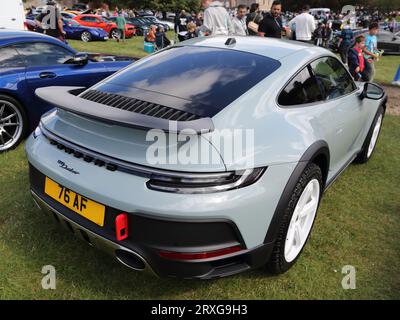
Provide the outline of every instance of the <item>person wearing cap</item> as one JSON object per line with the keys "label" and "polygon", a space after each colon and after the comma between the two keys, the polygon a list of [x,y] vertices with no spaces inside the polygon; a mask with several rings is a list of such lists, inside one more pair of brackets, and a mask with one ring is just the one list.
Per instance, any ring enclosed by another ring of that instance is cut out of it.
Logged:
{"label": "person wearing cap", "polygon": [[65,41],[65,37],[66,33],[63,29],[63,25],[62,16],[60,11],[57,7],[57,3],[53,0],[48,0],[46,9],[38,16],[37,15],[36,20],[40,23],[44,33],[50,36],[60,39],[61,41]]}

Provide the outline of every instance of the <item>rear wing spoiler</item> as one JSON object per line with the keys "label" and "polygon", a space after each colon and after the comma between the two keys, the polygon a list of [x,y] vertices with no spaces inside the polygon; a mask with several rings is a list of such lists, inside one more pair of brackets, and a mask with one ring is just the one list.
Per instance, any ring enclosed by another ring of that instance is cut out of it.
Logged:
{"label": "rear wing spoiler", "polygon": [[122,126],[140,129],[157,129],[173,133],[177,133],[188,130],[186,133],[190,134],[193,130],[197,134],[207,133],[214,130],[214,125],[211,118],[207,117],[189,121],[176,121],[164,119],[127,111],[91,101],[82,98],[76,95],[87,89],[82,87],[52,86],[50,87],[38,88],[35,92],[36,96],[58,108],[83,116],[91,118],[99,121]]}

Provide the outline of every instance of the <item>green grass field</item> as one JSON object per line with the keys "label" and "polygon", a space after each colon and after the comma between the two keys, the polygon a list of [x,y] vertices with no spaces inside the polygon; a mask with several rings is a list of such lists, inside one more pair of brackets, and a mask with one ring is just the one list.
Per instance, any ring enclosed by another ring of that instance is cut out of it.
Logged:
{"label": "green grass field", "polygon": [[[60,227],[50,218],[41,213],[34,205],[29,192],[28,171],[23,145],[13,151],[0,155],[0,299],[400,299],[400,194],[399,190],[400,172],[400,117],[386,116],[375,154],[367,165],[351,165],[324,195],[311,238],[297,264],[286,274],[272,277],[260,269],[224,279],[208,281],[165,279],[158,279],[142,273],[135,272],[119,264],[107,255],[88,246]],[[89,43],[78,49],[78,43],[70,43],[79,50],[136,55],[134,42],[139,39],[133,39],[125,45],[112,43]],[[53,265],[57,272],[57,290],[44,290],[41,286],[41,270],[44,265]],[[344,290],[341,285],[343,275],[341,271],[344,265],[353,265],[356,269],[356,290]],[[379,79],[390,79],[380,67],[378,74]],[[384,56],[382,66],[388,63]],[[393,58],[396,64],[400,62]]]}
{"label": "green grass field", "polygon": [[[207,281],[160,279],[125,268],[103,253],[92,248],[63,229],[34,206],[29,193],[27,166],[23,146],[12,152],[0,155],[0,287],[0,299],[242,299],[400,299],[400,208],[398,183],[400,179],[400,117],[386,116],[382,132],[374,157],[367,165],[352,165],[325,194],[310,241],[298,262],[289,272],[278,277],[269,276],[262,269],[219,280]],[[41,267],[50,264],[57,269],[57,290],[43,290],[41,286]],[[356,266],[356,290],[345,290],[341,288],[342,268],[345,264]]]}
{"label": "green grass field", "polygon": [[[143,37],[139,36],[128,39],[124,42],[120,42],[118,43],[114,40],[109,40],[105,42],[100,41],[85,43],[79,40],[68,40],[69,44],[78,51],[87,52],[92,52],[112,54],[119,55],[124,55],[141,58],[148,54],[143,50]],[[174,40],[174,32],[172,31],[167,32],[167,36],[170,40]]]}

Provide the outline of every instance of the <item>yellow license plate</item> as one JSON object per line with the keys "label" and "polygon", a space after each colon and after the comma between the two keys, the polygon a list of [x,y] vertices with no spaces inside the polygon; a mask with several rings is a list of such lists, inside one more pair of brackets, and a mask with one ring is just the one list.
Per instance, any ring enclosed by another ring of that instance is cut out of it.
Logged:
{"label": "yellow license plate", "polygon": [[87,198],[82,196],[67,188],[61,185],[46,177],[45,182],[45,193],[66,207],[100,226],[104,225],[105,210],[105,206]]}

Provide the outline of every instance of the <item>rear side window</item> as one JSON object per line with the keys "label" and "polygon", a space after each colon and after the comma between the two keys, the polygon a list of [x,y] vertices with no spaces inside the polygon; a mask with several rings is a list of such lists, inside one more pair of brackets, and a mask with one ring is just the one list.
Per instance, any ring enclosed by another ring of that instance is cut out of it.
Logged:
{"label": "rear side window", "polygon": [[[179,98],[188,102],[185,111],[194,112],[201,108],[204,112],[200,112],[205,116],[213,116],[280,67],[280,62],[276,60],[263,56],[234,50],[195,46],[176,47],[160,52],[149,58],[138,62],[108,80],[107,83],[139,89]],[[197,110],[189,110],[193,108]]]}
{"label": "rear side window", "polygon": [[287,106],[300,105],[305,104],[312,103],[325,100],[315,78],[312,74],[309,66],[306,67],[297,74],[283,90],[278,98],[278,103],[283,106]]}
{"label": "rear side window", "polygon": [[0,68],[7,68],[24,67],[24,62],[23,60],[15,49],[11,47],[6,47],[4,48],[0,48]]}
{"label": "rear side window", "polygon": [[354,81],[352,79],[341,63],[337,59],[330,57],[325,57],[317,60],[311,63],[312,68],[318,83],[321,87],[327,100],[331,100],[348,94],[354,91],[356,88]]}

